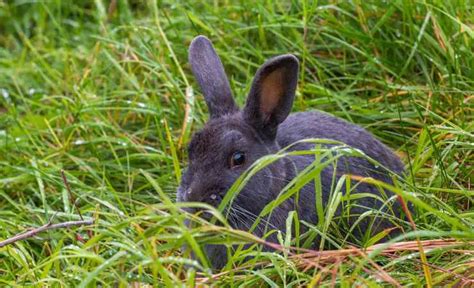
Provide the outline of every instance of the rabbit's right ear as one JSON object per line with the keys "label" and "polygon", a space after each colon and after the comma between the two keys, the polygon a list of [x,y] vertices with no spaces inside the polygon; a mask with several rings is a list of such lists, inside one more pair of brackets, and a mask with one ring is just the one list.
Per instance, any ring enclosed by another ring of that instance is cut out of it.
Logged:
{"label": "rabbit's right ear", "polygon": [[225,73],[224,68],[220,59],[216,53],[209,39],[202,35],[194,38],[189,47],[189,60],[194,75],[202,91],[210,113],[211,118],[217,118],[226,114],[231,114],[238,111],[238,107],[234,101],[230,87],[229,82]]}
{"label": "rabbit's right ear", "polygon": [[274,140],[276,136],[278,125],[284,121],[291,111],[298,79],[299,62],[295,56],[290,54],[276,56],[264,63],[258,70],[255,76],[248,96],[246,105],[243,111],[244,119],[254,127],[260,135],[270,140]]}

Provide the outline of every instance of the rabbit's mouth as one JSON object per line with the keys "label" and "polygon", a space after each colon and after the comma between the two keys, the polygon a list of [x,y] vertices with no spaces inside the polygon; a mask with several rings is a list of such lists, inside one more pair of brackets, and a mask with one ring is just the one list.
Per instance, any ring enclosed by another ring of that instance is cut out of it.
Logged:
{"label": "rabbit's mouth", "polygon": [[[205,196],[204,196],[199,199],[189,199],[184,198],[183,201],[190,202],[198,202],[207,204],[215,208],[217,208],[221,202],[222,198],[221,194],[215,193],[211,193]],[[215,213],[215,212],[205,208],[199,208],[195,207],[197,208],[189,208],[188,207],[187,212],[194,214],[207,221],[210,221],[213,217]],[[187,190],[185,193],[189,193]]]}

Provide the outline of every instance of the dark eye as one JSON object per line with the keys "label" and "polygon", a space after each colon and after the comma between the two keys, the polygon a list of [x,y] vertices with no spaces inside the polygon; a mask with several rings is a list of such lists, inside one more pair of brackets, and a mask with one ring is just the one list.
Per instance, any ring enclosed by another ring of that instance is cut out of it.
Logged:
{"label": "dark eye", "polygon": [[245,153],[240,151],[238,151],[233,153],[230,159],[230,168],[242,165],[245,163]]}

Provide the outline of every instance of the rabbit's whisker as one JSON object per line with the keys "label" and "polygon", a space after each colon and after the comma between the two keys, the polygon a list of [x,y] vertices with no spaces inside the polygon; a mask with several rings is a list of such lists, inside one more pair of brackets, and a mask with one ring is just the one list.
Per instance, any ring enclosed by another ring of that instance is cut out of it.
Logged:
{"label": "rabbit's whisker", "polygon": [[266,219],[260,216],[255,215],[255,214],[248,210],[240,206],[236,205],[235,209],[239,209],[239,212],[250,218],[254,222],[258,220],[261,222],[257,225],[259,226],[262,224],[266,224],[266,226],[270,226],[272,228],[277,229],[277,227],[276,227]]}

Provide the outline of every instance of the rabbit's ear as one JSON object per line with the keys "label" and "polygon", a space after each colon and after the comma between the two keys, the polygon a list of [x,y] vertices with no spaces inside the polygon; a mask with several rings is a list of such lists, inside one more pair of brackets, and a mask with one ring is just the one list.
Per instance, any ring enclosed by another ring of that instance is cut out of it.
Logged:
{"label": "rabbit's ear", "polygon": [[259,68],[254,78],[244,111],[244,119],[249,123],[263,136],[268,139],[273,140],[276,135],[278,125],[285,120],[291,111],[298,79],[299,61],[294,55],[288,54],[275,57],[269,60]]}
{"label": "rabbit's ear", "polygon": [[223,115],[233,113],[238,111],[238,108],[233,99],[229,83],[220,59],[216,53],[209,39],[202,35],[194,38],[189,47],[189,60],[194,75],[201,88],[210,113],[211,118],[216,118]]}

